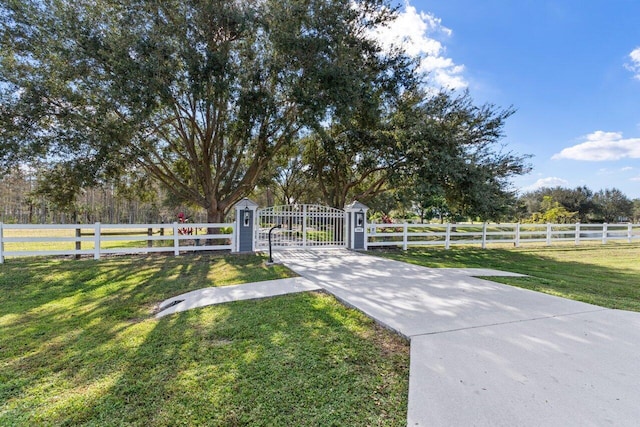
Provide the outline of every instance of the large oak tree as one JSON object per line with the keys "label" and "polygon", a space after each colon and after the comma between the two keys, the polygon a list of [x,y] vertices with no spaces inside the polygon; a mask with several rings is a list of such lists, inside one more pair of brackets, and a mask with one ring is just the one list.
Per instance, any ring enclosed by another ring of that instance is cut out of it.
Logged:
{"label": "large oak tree", "polygon": [[353,198],[376,205],[375,198],[386,192],[393,191],[399,204],[412,202],[424,211],[434,201],[445,201],[448,210],[457,217],[477,217],[485,219],[499,219],[505,217],[515,202],[515,193],[510,186],[510,178],[528,172],[527,155],[519,155],[507,150],[502,143],[505,120],[514,113],[512,109],[501,109],[491,104],[476,105],[468,92],[457,93],[451,91],[427,92],[416,89],[407,90],[391,102],[385,102],[386,110],[374,120],[370,117],[355,116],[330,123],[304,140],[304,157],[310,168],[311,175],[318,183],[325,202],[340,209]]}
{"label": "large oak tree", "polygon": [[6,165],[37,157],[61,165],[67,175],[83,181],[79,186],[117,175],[130,168],[140,168],[164,184],[175,196],[206,209],[209,222],[221,222],[233,205],[250,192],[276,154],[309,130],[320,127],[333,116],[378,115],[384,92],[396,93],[408,68],[401,52],[383,52],[367,30],[393,17],[393,11],[380,0],[161,0],[118,1],[114,0],[5,0],[0,7],[0,163]]}

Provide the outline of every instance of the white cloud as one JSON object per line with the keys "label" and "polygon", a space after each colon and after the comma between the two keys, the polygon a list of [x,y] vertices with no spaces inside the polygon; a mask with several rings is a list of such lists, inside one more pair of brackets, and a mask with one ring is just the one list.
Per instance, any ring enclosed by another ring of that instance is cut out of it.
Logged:
{"label": "white cloud", "polygon": [[597,171],[598,175],[610,175],[614,173],[613,171],[606,168],[602,168]]}
{"label": "white cloud", "polygon": [[559,153],[552,156],[552,160],[567,159],[586,161],[613,161],[628,158],[640,158],[640,138],[623,138],[622,133],[616,132],[609,132],[597,131],[586,136],[586,140],[579,144],[564,149]]}
{"label": "white cloud", "polygon": [[465,88],[469,85],[462,75],[465,66],[455,64],[451,58],[446,57],[446,50],[439,38],[449,38],[452,34],[452,30],[442,25],[441,19],[432,14],[419,11],[406,0],[404,10],[400,12],[396,20],[385,26],[379,27],[374,33],[374,37],[380,41],[384,47],[389,48],[396,46],[401,46],[409,56],[420,58],[419,72],[428,73],[429,79],[437,85],[444,87],[455,89]]}
{"label": "white cloud", "polygon": [[635,48],[629,55],[631,62],[625,65],[627,69],[631,71],[636,79],[640,80],[640,47]]}
{"label": "white cloud", "polygon": [[606,168],[602,168],[598,169],[597,174],[603,176],[612,175],[616,175],[620,173],[623,173],[633,171],[634,169],[633,167],[627,166],[628,167],[623,167],[614,169]]}
{"label": "white cloud", "polygon": [[569,182],[564,179],[556,177],[547,177],[539,179],[533,184],[522,189],[523,192],[527,192],[534,191],[541,188],[552,188],[560,186],[561,187],[565,187],[569,186]]}

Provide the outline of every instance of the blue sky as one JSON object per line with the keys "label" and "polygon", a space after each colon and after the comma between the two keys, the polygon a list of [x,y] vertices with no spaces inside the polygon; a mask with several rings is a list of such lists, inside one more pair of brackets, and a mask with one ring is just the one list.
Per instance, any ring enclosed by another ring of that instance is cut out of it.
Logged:
{"label": "blue sky", "polygon": [[618,188],[631,198],[640,198],[640,0],[410,0],[402,2],[403,12],[396,26],[386,29],[384,37],[402,37],[408,51],[423,58],[423,69],[428,71],[434,84],[469,90],[477,103],[489,102],[502,107],[513,106],[518,112],[507,121],[505,142],[509,150],[522,154],[532,154],[533,173],[514,179],[514,185],[522,192],[545,186],[575,187],[585,185],[595,191],[605,188]]}

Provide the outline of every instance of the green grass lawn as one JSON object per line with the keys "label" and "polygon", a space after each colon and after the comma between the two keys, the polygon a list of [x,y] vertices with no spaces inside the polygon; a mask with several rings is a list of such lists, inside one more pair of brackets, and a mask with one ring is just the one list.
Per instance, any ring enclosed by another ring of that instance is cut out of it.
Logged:
{"label": "green grass lawn", "polygon": [[525,274],[529,276],[524,278],[491,278],[495,281],[611,308],[640,311],[640,244],[609,244],[605,245],[578,246],[568,245],[564,246],[502,249],[453,248],[449,250],[438,248],[412,248],[405,252],[397,250],[374,251],[370,253],[429,267],[468,267],[491,268]]}
{"label": "green grass lawn", "polygon": [[96,261],[13,259],[0,266],[0,426],[65,425],[96,425],[170,426],[183,425],[234,426],[244,425],[311,426],[405,425],[408,383],[409,344],[390,332],[380,329],[361,313],[344,307],[324,293],[304,293],[256,301],[245,301],[197,309],[155,320],[152,315],[157,304],[166,298],[198,288],[286,277],[292,274],[282,266],[265,267],[261,257],[196,255],[179,257],[120,257]]}

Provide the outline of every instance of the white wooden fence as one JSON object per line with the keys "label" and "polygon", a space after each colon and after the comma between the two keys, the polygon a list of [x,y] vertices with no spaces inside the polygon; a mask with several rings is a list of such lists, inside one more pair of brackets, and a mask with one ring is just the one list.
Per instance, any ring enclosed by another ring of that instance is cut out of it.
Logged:
{"label": "white wooden fence", "polygon": [[[100,259],[101,255],[114,254],[147,254],[157,252],[172,252],[177,256],[182,253],[198,251],[236,250],[236,224],[206,223],[141,224],[51,224],[41,225],[19,224],[0,224],[0,263],[4,262],[5,257],[38,256],[73,256],[92,255],[94,259]],[[217,234],[208,234],[208,230],[218,230]],[[210,242],[223,242],[223,244],[210,244]]]}
{"label": "white wooden fence", "polygon": [[[209,224],[205,223],[191,224],[174,223],[170,224],[58,224],[37,225],[0,223],[0,264],[7,257],[36,256],[92,256],[96,259],[109,254],[147,254],[157,252],[172,252],[177,256],[186,252],[227,250],[237,252],[237,228],[235,223]],[[605,244],[610,241],[621,241],[630,243],[640,240],[640,224],[432,224],[369,224],[366,229],[365,248],[391,246],[400,247],[406,250],[409,246],[425,246],[440,245],[447,249],[454,245],[477,245],[484,248],[491,244],[507,244],[515,246],[536,242],[551,245],[557,242],[571,242],[578,246],[581,242],[597,241]],[[216,230],[216,234],[208,234],[208,230]]]}
{"label": "white wooden fence", "polygon": [[522,244],[541,242],[547,245],[551,245],[556,242],[573,242],[578,246],[581,242],[592,241],[599,241],[604,244],[610,241],[623,241],[631,243],[635,240],[640,241],[640,224],[491,224],[487,223],[479,224],[408,224],[369,224],[367,228],[366,241],[366,248],[389,246],[401,247],[406,250],[410,246],[419,246],[442,245],[447,249],[452,245],[478,245],[485,249],[488,244],[511,244],[517,248]]}

